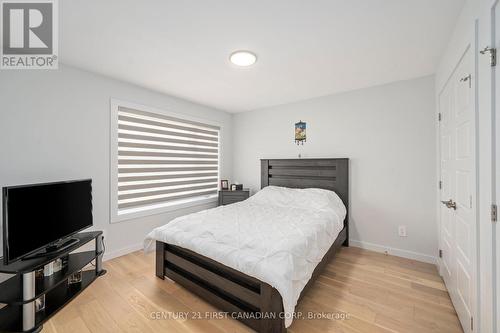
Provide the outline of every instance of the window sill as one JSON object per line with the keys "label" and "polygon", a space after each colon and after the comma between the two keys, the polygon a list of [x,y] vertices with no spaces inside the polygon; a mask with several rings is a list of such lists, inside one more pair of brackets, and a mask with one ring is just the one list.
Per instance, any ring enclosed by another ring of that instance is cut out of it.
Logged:
{"label": "window sill", "polygon": [[217,195],[214,195],[209,197],[193,200],[186,201],[182,201],[163,205],[151,206],[151,208],[146,208],[134,210],[132,209],[127,212],[120,214],[115,214],[112,211],[111,218],[111,223],[119,223],[138,218],[167,213],[175,211],[213,203],[217,203],[218,200]]}

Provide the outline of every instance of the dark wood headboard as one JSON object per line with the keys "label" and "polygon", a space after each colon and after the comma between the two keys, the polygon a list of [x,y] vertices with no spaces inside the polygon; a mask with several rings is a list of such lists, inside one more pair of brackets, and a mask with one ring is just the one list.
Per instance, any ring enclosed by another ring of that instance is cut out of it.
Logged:
{"label": "dark wood headboard", "polygon": [[[349,209],[349,184],[348,180],[349,168],[349,159],[345,158],[326,158],[322,159],[261,159],[261,188],[271,185],[295,188],[320,188],[334,191],[342,200],[348,211]],[[348,217],[347,215],[344,224],[348,227]]]}

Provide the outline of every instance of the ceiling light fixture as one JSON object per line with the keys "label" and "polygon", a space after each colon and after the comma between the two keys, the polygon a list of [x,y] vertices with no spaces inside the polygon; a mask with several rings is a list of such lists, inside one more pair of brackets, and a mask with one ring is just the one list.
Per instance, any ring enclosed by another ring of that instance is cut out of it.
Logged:
{"label": "ceiling light fixture", "polygon": [[231,62],[235,65],[242,67],[247,67],[252,65],[256,62],[257,58],[257,56],[253,53],[249,51],[240,50],[232,53],[229,58]]}

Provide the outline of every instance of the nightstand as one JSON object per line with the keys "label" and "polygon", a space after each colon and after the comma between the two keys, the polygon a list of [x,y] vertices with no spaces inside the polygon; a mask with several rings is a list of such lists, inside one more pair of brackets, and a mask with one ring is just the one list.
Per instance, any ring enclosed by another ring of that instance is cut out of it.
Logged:
{"label": "nightstand", "polygon": [[224,205],[226,205],[234,203],[245,200],[245,199],[249,198],[249,194],[250,190],[248,189],[244,189],[242,190],[237,190],[233,191],[227,190],[220,190],[218,193],[218,204],[219,206]]}

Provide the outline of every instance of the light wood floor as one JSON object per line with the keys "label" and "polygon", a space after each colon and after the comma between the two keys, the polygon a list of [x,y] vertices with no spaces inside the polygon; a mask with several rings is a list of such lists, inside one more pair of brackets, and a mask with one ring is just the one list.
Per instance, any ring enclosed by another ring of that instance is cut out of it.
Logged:
{"label": "light wood floor", "polygon": [[[295,320],[288,332],[304,332],[374,333],[383,332],[462,332],[458,319],[442,281],[433,265],[381,254],[356,248],[343,248],[300,303],[298,310],[305,314],[313,313],[317,314],[342,313],[348,314],[348,318],[343,320],[327,319],[305,319]],[[217,310],[172,281],[157,279],[154,274],[154,255],[137,252],[105,262],[108,273],[97,281],[45,325],[43,332],[71,333],[142,332],[252,332],[247,327],[232,319],[186,319],[177,315],[182,312],[192,314],[209,312]],[[163,319],[151,319],[162,314]]]}

